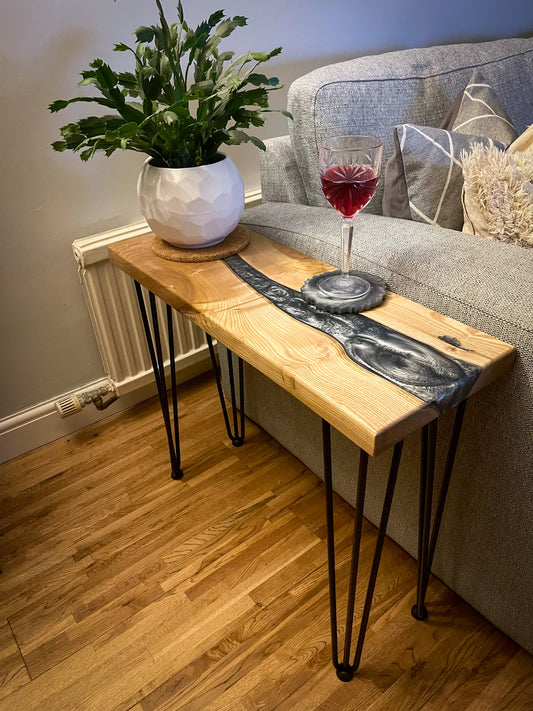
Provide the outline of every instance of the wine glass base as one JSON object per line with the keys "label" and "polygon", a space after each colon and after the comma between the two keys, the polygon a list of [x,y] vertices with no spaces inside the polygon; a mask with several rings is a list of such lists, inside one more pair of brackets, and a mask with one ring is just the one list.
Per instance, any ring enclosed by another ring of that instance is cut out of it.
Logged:
{"label": "wine glass base", "polygon": [[330,274],[326,273],[317,280],[316,286],[319,291],[327,297],[342,299],[357,299],[365,297],[370,291],[372,287],[368,280],[352,272],[348,273],[336,273]]}
{"label": "wine glass base", "polygon": [[340,270],[326,272],[313,276],[305,282],[301,289],[302,298],[319,309],[332,313],[358,313],[375,307],[381,303],[385,297],[387,285],[381,278],[368,273],[351,270],[348,275],[343,275]]}

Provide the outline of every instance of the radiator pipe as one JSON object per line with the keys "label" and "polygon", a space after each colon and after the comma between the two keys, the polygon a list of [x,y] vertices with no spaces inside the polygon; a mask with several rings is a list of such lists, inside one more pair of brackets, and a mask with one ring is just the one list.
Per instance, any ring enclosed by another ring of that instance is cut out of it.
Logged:
{"label": "radiator pipe", "polygon": [[55,402],[55,408],[61,418],[65,418],[77,413],[81,412],[82,408],[90,404],[94,404],[97,410],[104,410],[117,400],[118,396],[114,387],[111,384],[92,390],[85,391],[77,394],[68,395]]}

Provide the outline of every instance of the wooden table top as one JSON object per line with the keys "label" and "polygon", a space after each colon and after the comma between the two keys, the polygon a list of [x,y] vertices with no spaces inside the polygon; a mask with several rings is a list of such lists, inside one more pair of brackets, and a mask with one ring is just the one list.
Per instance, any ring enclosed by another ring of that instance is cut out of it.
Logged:
{"label": "wooden table top", "polygon": [[[109,248],[110,258],[115,265],[301,401],[371,455],[378,454],[440,415],[439,409],[353,362],[336,340],[286,314],[242,280],[222,261],[194,263],[172,262],[156,256],[152,249],[152,234],[117,242]],[[385,301],[380,306],[364,313],[366,317],[428,345],[449,356],[477,366],[482,370],[469,395],[496,380],[513,366],[515,347],[388,291]],[[250,243],[240,254],[250,265],[277,282],[298,290],[306,279],[332,267],[252,232]],[[440,339],[443,334],[461,343],[461,349]]]}

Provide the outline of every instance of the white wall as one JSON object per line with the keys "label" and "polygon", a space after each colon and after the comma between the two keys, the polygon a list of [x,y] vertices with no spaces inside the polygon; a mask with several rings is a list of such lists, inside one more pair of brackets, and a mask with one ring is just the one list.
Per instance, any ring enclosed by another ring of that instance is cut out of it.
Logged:
{"label": "white wall", "polygon": [[[2,372],[1,418],[76,389],[104,375],[77,276],[70,245],[74,239],[139,220],[135,189],[142,156],[126,154],[96,158],[84,165],[76,155],[54,153],[48,145],[58,138],[58,128],[71,117],[84,115],[84,105],[51,116],[46,109],[51,100],[75,96],[78,74],[96,56],[126,67],[127,55],[110,51],[115,42],[130,41],[133,28],[156,21],[154,2],[143,0],[2,0],[0,6],[0,96],[2,257],[0,261]],[[373,4],[356,0],[247,0],[184,0],[187,20],[194,25],[222,6],[229,15],[245,14],[250,24],[225,41],[236,52],[267,50],[282,44],[284,53],[270,64],[270,71],[288,85],[294,78],[319,65],[369,52],[458,41],[500,38],[526,34],[533,29],[533,5],[523,0],[448,0],[446,4],[421,0],[374,0]],[[230,150],[243,175],[248,190],[259,186],[257,149],[246,146]],[[286,134],[286,120],[274,115],[261,136]],[[273,106],[285,106],[286,89],[277,94]],[[169,17],[174,13],[174,1],[165,0]]]}

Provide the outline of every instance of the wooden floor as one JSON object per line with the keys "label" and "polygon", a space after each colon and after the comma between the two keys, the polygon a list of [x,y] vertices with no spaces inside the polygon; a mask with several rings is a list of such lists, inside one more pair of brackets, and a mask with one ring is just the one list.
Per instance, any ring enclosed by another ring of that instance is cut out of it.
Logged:
{"label": "wooden floor", "polygon": [[[351,684],[338,681],[331,666],[322,483],[262,431],[250,424],[245,446],[233,449],[225,434],[211,377],[203,377],[181,387],[180,406],[185,480],[176,483],[169,478],[166,444],[157,402],[153,400],[1,466],[0,611],[0,711],[172,711],[178,709],[189,711],[401,711],[405,710],[524,711],[533,709],[533,659],[434,578],[428,590],[430,620],[419,624],[409,615],[415,593],[416,563],[392,542],[386,541],[361,668]],[[347,561],[353,511],[337,500],[338,561]],[[363,579],[367,576],[376,530],[365,522],[360,568]],[[363,597],[358,593],[356,603],[359,616]],[[346,586],[346,572],[341,575],[341,592]]]}

